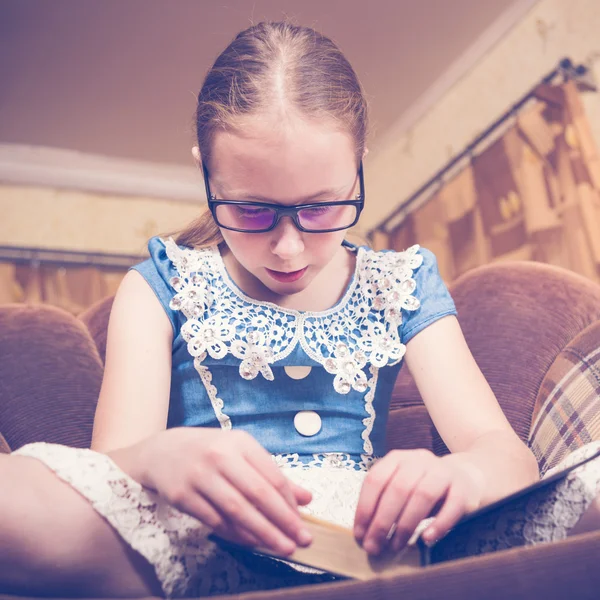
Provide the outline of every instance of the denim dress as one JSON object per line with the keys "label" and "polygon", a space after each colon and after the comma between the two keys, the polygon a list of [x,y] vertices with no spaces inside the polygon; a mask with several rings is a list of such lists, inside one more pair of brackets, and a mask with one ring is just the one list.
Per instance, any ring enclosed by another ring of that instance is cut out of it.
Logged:
{"label": "denim dress", "polygon": [[230,279],[217,247],[198,250],[179,246],[172,240],[155,237],[149,241],[150,258],[133,268],[145,278],[168,315],[173,328],[172,369],[168,426],[217,427],[247,431],[266,449],[288,477],[312,491],[314,500],[305,511],[347,527],[351,526],[362,482],[370,464],[383,454],[390,396],[408,343],[417,333],[444,316],[457,314],[454,303],[440,276],[434,254],[416,245],[402,252],[373,250],[344,243],[348,252],[356,254],[355,271],[342,298],[330,309],[319,312],[298,311],[251,299]]}

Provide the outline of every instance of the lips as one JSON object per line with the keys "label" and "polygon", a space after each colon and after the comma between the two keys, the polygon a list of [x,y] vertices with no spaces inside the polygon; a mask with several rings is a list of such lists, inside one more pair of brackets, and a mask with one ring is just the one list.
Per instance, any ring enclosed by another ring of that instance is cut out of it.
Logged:
{"label": "lips", "polygon": [[285,283],[298,281],[307,271],[307,267],[303,268],[303,269],[295,271],[287,272],[276,271],[266,268],[266,270],[271,277],[277,281]]}

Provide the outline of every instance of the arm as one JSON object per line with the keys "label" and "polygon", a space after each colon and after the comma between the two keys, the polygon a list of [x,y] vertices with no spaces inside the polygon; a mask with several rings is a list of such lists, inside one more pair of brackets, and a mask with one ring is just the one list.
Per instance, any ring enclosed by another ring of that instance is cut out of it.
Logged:
{"label": "arm", "polygon": [[267,452],[247,433],[236,431],[222,431],[219,427],[166,429],[170,391],[173,331],[169,318],[150,287],[139,273],[131,270],[124,279],[115,298],[109,322],[105,371],[94,424],[92,448],[109,455],[120,468],[145,487],[156,491],[172,505],[197,518],[224,538],[251,545],[264,545],[284,554],[293,552],[296,543],[305,545],[309,542],[296,506],[310,502],[310,493],[287,481]]}
{"label": "arm", "polygon": [[508,494],[534,481],[539,477],[537,464],[533,455],[517,436],[506,419],[494,395],[470,353],[455,316],[447,316],[429,325],[408,342],[405,358],[433,421],[452,454],[439,458],[425,450],[391,451],[371,468],[362,489],[355,520],[355,535],[368,552],[376,554],[388,543],[396,550],[404,546],[421,520],[433,514],[437,517],[422,535],[426,541],[433,541],[443,535],[467,512]]}
{"label": "arm", "polygon": [[134,444],[145,438],[166,428],[169,400],[171,365],[172,328],[169,320],[153,291],[140,274],[135,271],[129,271],[122,281],[115,298],[109,321],[105,370],[96,412],[92,440],[92,449],[104,452]]}
{"label": "arm", "polygon": [[434,323],[415,336],[407,345],[406,361],[437,430],[452,453],[446,459],[479,471],[484,479],[481,503],[485,505],[535,481],[539,476],[537,463],[532,453],[518,437],[507,420],[492,391],[476,363],[466,343],[456,317],[446,317]]}

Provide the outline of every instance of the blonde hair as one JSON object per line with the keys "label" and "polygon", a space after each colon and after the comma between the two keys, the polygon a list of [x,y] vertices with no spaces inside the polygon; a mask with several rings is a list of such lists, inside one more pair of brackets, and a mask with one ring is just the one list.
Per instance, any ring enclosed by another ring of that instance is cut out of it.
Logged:
{"label": "blonde hair", "polygon": [[[367,103],[357,77],[351,65],[334,42],[313,29],[284,22],[262,22],[242,31],[218,57],[206,76],[198,97],[196,113],[196,130],[198,145],[204,164],[210,169],[212,142],[216,131],[236,129],[245,117],[269,113],[275,103],[306,118],[327,119],[350,134],[355,144],[357,166],[364,154],[367,129]],[[223,237],[207,208],[202,215],[176,236],[177,244],[199,248],[222,243]]]}

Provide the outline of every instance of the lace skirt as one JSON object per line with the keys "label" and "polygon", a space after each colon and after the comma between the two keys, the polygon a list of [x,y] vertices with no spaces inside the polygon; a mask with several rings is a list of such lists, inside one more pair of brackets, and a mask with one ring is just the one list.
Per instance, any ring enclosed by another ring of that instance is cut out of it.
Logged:
{"label": "lace skirt", "polygon": [[[269,560],[250,562],[221,549],[208,538],[211,531],[197,520],[170,507],[155,494],[147,490],[119,469],[107,456],[94,451],[37,442],[23,447],[13,454],[32,457],[41,461],[88,500],[95,510],[104,517],[127,544],[140,554],[153,566],[166,597],[205,596],[287,587],[335,580],[334,575],[298,572],[284,563]],[[508,518],[502,515],[470,532],[468,543],[462,542],[456,553],[449,549],[445,558],[466,554],[473,555],[519,545],[528,545],[564,539],[600,492],[600,459],[596,459],[575,470],[558,484],[549,485]],[[346,515],[353,514],[364,473],[351,486],[334,486],[329,473],[327,477],[330,503],[342,498]],[[589,456],[600,447],[600,442],[594,442],[572,453],[557,469]],[[289,475],[300,484],[309,484],[314,478],[290,468]],[[349,502],[349,487],[354,487],[354,499]],[[318,507],[318,489],[313,489],[315,500]],[[316,511],[326,518],[330,510]],[[344,490],[332,498],[331,490]]]}

